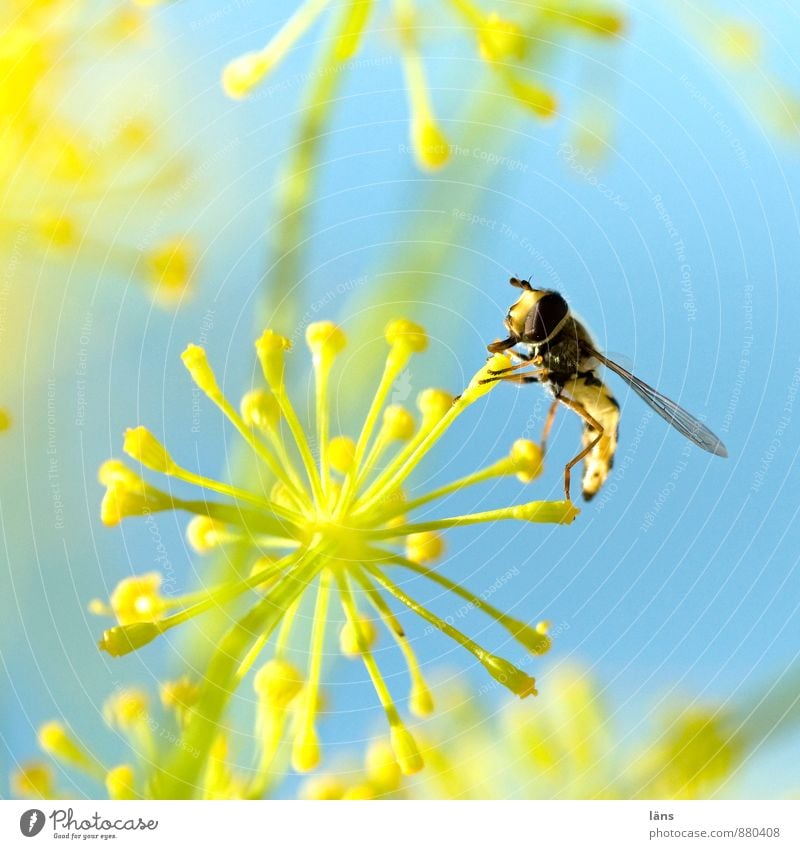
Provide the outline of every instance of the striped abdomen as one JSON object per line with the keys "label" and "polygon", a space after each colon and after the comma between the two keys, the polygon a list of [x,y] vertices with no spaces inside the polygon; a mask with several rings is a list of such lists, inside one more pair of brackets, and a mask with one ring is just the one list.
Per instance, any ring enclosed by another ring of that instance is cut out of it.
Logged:
{"label": "striped abdomen", "polygon": [[[582,482],[583,498],[588,501],[595,496],[605,481],[612,467],[617,444],[620,413],[619,406],[608,387],[599,379],[593,370],[586,370],[579,373],[564,383],[563,394],[582,405],[591,417],[599,423],[604,430],[599,441],[584,459],[585,470]],[[582,438],[584,448],[591,444],[598,436],[597,430],[585,422]]]}

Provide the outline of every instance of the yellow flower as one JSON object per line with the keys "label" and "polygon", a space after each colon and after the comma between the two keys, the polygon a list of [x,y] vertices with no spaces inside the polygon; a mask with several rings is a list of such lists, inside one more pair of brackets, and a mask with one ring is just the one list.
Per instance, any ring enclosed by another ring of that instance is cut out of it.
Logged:
{"label": "yellow flower", "polygon": [[145,278],[150,286],[153,297],[161,304],[172,305],[180,302],[185,296],[189,288],[196,264],[195,249],[191,242],[184,237],[174,237],[160,242],[145,254]]}
{"label": "yellow flower", "polygon": [[[347,798],[351,788],[371,798],[458,799],[713,799],[764,744],[763,735],[774,729],[752,713],[753,700],[744,699],[723,709],[674,706],[632,729],[619,720],[619,713],[586,669],[562,665],[547,672],[548,685],[533,710],[517,701],[498,707],[494,701],[481,701],[468,685],[449,676],[436,693],[442,713],[414,730],[427,765],[424,781],[407,781],[390,744],[382,738],[368,744],[362,770],[330,771],[318,777],[321,783],[336,784],[341,798]],[[772,700],[769,715],[781,715],[795,699],[790,688]],[[762,692],[756,700],[764,706]]]}
{"label": "yellow flower", "polygon": [[[550,643],[532,627],[505,614],[429,566],[444,553],[443,534],[448,528],[506,521],[570,523],[578,513],[572,503],[535,501],[476,513],[417,521],[407,518],[419,507],[491,478],[525,473],[531,479],[540,469],[540,456],[526,444],[484,469],[429,492],[398,499],[401,488],[453,422],[496,385],[484,381],[489,369],[506,366],[508,359],[498,355],[480,370],[457,399],[441,390],[427,390],[419,397],[420,423],[405,408],[387,404],[393,386],[412,358],[429,346],[425,330],[411,321],[395,320],[386,327],[387,357],[359,435],[350,442],[330,438],[328,385],[332,367],[347,342],[343,331],[329,322],[312,323],[306,334],[312,357],[315,385],[315,433],[305,432],[284,383],[285,359],[291,347],[288,339],[268,329],[255,344],[267,387],[251,391],[267,393],[279,409],[282,425],[254,429],[223,394],[203,349],[191,345],[182,358],[197,385],[232,423],[276,483],[270,496],[203,477],[183,467],[142,427],[127,432],[125,450],[145,466],[205,490],[201,499],[173,501],[173,507],[193,513],[189,536],[197,549],[209,547],[209,535],[251,544],[255,564],[249,576],[171,602],[176,612],[152,618],[159,634],[214,606],[224,605],[257,588],[261,594],[243,619],[238,678],[251,666],[277,626],[281,625],[272,660],[258,672],[256,687],[265,712],[264,726],[273,734],[290,706],[295,716],[291,728],[293,765],[299,772],[315,768],[321,756],[317,725],[322,665],[332,601],[339,600],[346,622],[341,641],[343,653],[363,661],[390,726],[390,739],[400,769],[406,774],[421,769],[422,759],[383,678],[372,650],[377,635],[375,623],[382,623],[403,654],[410,676],[409,707],[420,716],[429,713],[434,705],[407,636],[386,597],[392,598],[461,645],[499,682],[521,697],[536,694],[534,679],[507,660],[493,654],[406,593],[394,575],[403,570],[415,572],[481,609],[530,652],[540,655]],[[295,613],[304,595],[314,596],[307,669],[302,673],[287,657],[287,645]],[[163,504],[166,496],[128,469],[105,465],[102,476],[112,490],[121,480],[149,506]],[[124,624],[105,632],[103,646],[113,653],[124,653],[129,628],[132,648],[156,636]],[[210,691],[201,690],[196,716],[201,715]],[[215,694],[233,685],[217,679]],[[197,720],[188,718],[187,734]],[[378,460],[393,449],[379,468]]]}
{"label": "yellow flower", "polygon": [[45,799],[51,799],[55,797],[53,768],[47,763],[36,761],[30,761],[22,765],[11,774],[11,785],[12,795],[18,798]]}
{"label": "yellow flower", "polygon": [[124,579],[117,585],[110,598],[110,605],[105,605],[97,599],[90,604],[91,612],[101,615],[115,615],[120,625],[153,622],[161,618],[170,605],[160,594],[162,577],[157,571]]}
{"label": "yellow flower", "polygon": [[[190,241],[183,235],[167,239],[158,231],[136,233],[162,217],[165,196],[173,206],[184,194],[187,157],[174,149],[174,140],[158,127],[158,112],[168,104],[153,98],[144,76],[133,72],[143,61],[143,40],[135,37],[145,32],[146,12],[118,3],[103,9],[81,1],[19,2],[6,0],[0,8],[0,183],[9,188],[0,215],[0,253],[6,252],[3,263],[21,253],[20,274],[40,274],[44,260],[60,263],[75,271],[75,262],[89,258],[111,275],[124,275],[147,283],[154,300],[173,305],[185,291],[195,264]],[[101,105],[112,91],[120,110],[95,109],[91,121],[83,121],[75,110],[74,91],[89,81],[94,87],[83,91]],[[153,246],[147,251],[138,246],[145,241]],[[94,73],[106,58],[102,75]],[[81,50],[73,49],[79,39]]]}
{"label": "yellow flower", "polygon": [[[474,0],[449,0],[445,4],[458,18],[474,40],[478,54],[508,94],[540,117],[550,117],[557,109],[556,97],[533,80],[522,63],[544,43],[557,44],[563,32],[584,32],[599,38],[614,38],[624,31],[624,17],[602,3],[587,3],[574,6],[523,4],[524,20],[519,21],[506,18],[494,11],[486,12]],[[356,54],[367,33],[373,10],[378,4],[373,0],[347,0],[339,5],[326,0],[304,0],[262,49],[245,53],[229,62],[222,74],[222,88],[233,99],[245,98],[275,72],[309,29],[323,17],[332,17],[332,48],[326,53],[325,63],[338,65]],[[423,35],[430,10],[426,4],[408,0],[392,0],[393,23],[401,59],[410,112],[410,147],[420,168],[431,170],[442,168],[451,158],[451,145],[435,116],[422,54]],[[318,70],[320,76],[331,76],[336,68],[324,67]],[[299,170],[294,179],[302,183]],[[315,109],[321,104],[314,98]]]}

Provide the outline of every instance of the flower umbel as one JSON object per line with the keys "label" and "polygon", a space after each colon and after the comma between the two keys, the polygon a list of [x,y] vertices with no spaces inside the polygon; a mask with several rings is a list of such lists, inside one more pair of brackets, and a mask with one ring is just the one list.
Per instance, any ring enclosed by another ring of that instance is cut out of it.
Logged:
{"label": "flower umbel", "polygon": [[[292,763],[299,772],[314,768],[321,758],[316,728],[323,657],[334,603],[341,606],[345,624],[340,639],[344,653],[363,662],[390,725],[390,737],[401,771],[411,774],[422,767],[422,759],[390,693],[372,651],[381,623],[404,655],[410,679],[409,707],[413,714],[426,715],[433,705],[412,646],[387,599],[394,599],[469,651],[491,676],[521,697],[536,694],[534,679],[508,661],[492,653],[407,594],[398,573],[416,573],[486,613],[532,654],[542,654],[550,641],[534,627],[509,616],[436,571],[431,564],[445,553],[441,533],[453,527],[502,521],[570,523],[579,511],[569,502],[530,502],[466,515],[413,519],[418,510],[462,489],[502,476],[516,476],[527,483],[541,472],[541,451],[529,441],[518,441],[507,456],[482,469],[429,492],[406,494],[402,489],[421,462],[457,418],[495,385],[481,383],[488,371],[508,364],[503,355],[491,359],[456,400],[444,390],[427,389],[418,396],[419,421],[398,404],[387,405],[393,386],[414,355],[427,349],[426,331],[412,322],[397,319],[386,327],[387,359],[359,434],[351,439],[330,436],[329,375],[346,342],[344,331],[327,321],[312,324],[307,333],[315,380],[314,433],[307,433],[283,383],[285,359],[291,347],[288,339],[268,329],[255,344],[267,387],[248,392],[240,411],[225,397],[202,348],[190,344],[182,358],[197,386],[223,412],[265,466],[265,476],[276,480],[269,495],[206,478],[185,468],[143,426],[127,431],[123,448],[140,466],[202,489],[202,498],[182,500],[144,481],[136,471],[115,460],[104,464],[100,478],[108,487],[102,514],[109,525],[127,517],[173,508],[193,514],[187,535],[198,552],[231,542],[252,547],[254,564],[250,574],[184,598],[161,599],[153,575],[131,579],[112,596],[111,607],[120,624],[106,631],[100,646],[113,655],[124,654],[207,609],[230,604],[249,591],[258,590],[254,605],[219,647],[228,678],[208,684],[226,692],[245,676],[276,631],[271,660],[259,672],[255,683],[263,704],[262,726],[279,740],[285,729],[287,709],[292,708]],[[304,672],[294,666],[287,647],[296,611],[306,595],[314,599],[308,662]],[[221,711],[223,699],[215,697],[215,710]]]}
{"label": "flower umbel", "polygon": [[[553,46],[567,33],[586,33],[599,38],[616,38],[625,29],[622,14],[602,3],[522,5],[525,20],[518,21],[502,16],[496,11],[486,11],[474,0],[447,0],[440,5],[455,16],[457,25],[474,41],[477,54],[497,80],[503,93],[539,118],[552,118],[558,107],[556,96],[531,74],[543,45]],[[371,19],[377,17],[381,4],[373,0],[349,0],[337,5],[328,0],[304,0],[262,49],[246,53],[230,61],[222,75],[222,85],[228,96],[237,100],[247,97],[272,74],[309,29],[322,17],[333,16],[331,62],[342,63],[352,58],[365,40]],[[451,159],[451,146],[435,115],[422,52],[423,37],[440,27],[431,4],[418,3],[413,0],[390,0],[389,6],[396,41],[400,54],[410,114],[410,146],[420,167],[431,171],[443,167]]]}

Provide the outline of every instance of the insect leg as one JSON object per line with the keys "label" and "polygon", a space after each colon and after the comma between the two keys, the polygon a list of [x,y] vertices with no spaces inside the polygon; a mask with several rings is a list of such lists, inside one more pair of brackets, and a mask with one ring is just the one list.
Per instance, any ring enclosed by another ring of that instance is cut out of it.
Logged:
{"label": "insect leg", "polygon": [[598,444],[604,433],[604,427],[591,416],[583,405],[563,395],[559,395],[556,400],[575,412],[583,418],[585,422],[597,432],[595,439],[585,447],[582,451],[566,464],[565,469],[565,487],[566,499],[570,502],[570,479],[571,469],[578,463],[587,456],[592,449]]}
{"label": "insect leg", "polygon": [[[478,384],[483,385],[499,381],[504,381],[518,383],[533,383],[539,381],[539,377],[542,373],[542,369],[536,369],[526,374],[512,374],[508,372],[514,371],[514,367],[509,369],[505,369],[501,372],[497,373],[492,377],[480,380]],[[530,365],[526,363],[516,366],[517,369],[523,365]]]}
{"label": "insect leg", "polygon": [[543,456],[546,449],[546,445],[554,420],[557,409],[560,402],[558,398],[553,400],[548,413],[543,430],[540,445]]}

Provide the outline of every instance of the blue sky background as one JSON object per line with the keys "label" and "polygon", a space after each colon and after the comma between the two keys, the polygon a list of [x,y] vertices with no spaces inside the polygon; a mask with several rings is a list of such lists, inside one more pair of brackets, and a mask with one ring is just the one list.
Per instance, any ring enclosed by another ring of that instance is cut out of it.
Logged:
{"label": "blue sky background", "polygon": [[[426,40],[437,111],[452,142],[474,138],[447,170],[423,177],[405,152],[407,114],[399,65],[387,36],[374,36],[348,78],[322,161],[299,303],[310,305],[340,284],[358,280],[356,300],[334,296],[318,314],[349,326],[371,313],[371,303],[397,300],[385,277],[399,266],[413,271],[420,242],[451,239],[446,274],[420,277],[418,287],[396,310],[423,315],[435,341],[407,375],[412,394],[433,383],[458,390],[481,363],[515,293],[505,282],[512,273],[561,290],[607,351],[625,355],[638,374],[706,420],[728,445],[726,462],[690,447],[612,377],[623,410],[616,473],[571,528],[503,525],[451,532],[445,571],[481,593],[512,565],[520,573],[492,596],[493,603],[524,619],[549,618],[558,634],[554,650],[536,677],[546,690],[548,662],[577,661],[591,669],[624,732],[636,738],[663,701],[731,704],[769,691],[798,661],[800,583],[796,445],[800,442],[800,376],[797,190],[800,148],[766,123],[759,111],[775,79],[799,91],[797,12],[777,2],[761,10],[768,78],[730,73],[670,10],[630,9],[631,29],[617,48],[577,38],[543,78],[560,94],[563,116],[545,126],[503,103],[477,134],[463,119],[464,99],[487,82],[470,44],[441,29]],[[192,395],[178,353],[202,334],[227,389],[235,396],[250,387],[258,283],[265,256],[263,228],[275,208],[277,168],[287,152],[318,30],[272,80],[288,84],[242,104],[226,102],[218,87],[219,70],[231,58],[266,41],[291,4],[223,4],[194,0],[156,14],[162,33],[151,60],[165,69],[159,85],[171,106],[163,128],[205,164],[195,200],[180,213],[204,245],[202,269],[194,300],[176,313],[155,309],[129,280],[98,282],[76,268],[38,277],[19,316],[22,369],[10,377],[5,400],[20,426],[2,438],[0,497],[0,635],[6,684],[0,697],[3,767],[34,754],[36,725],[53,716],[64,716],[81,735],[94,740],[100,702],[117,686],[132,681],[152,686],[174,669],[174,645],[160,644],[114,663],[91,648],[103,625],[85,612],[88,599],[104,595],[123,576],[156,568],[156,539],[141,522],[110,530],[99,525],[98,464],[120,451],[123,428],[142,422],[165,436],[174,456],[222,475],[231,435],[205,406],[200,436],[191,433]],[[502,387],[463,418],[437,450],[417,484],[440,483],[497,458],[521,435],[536,438],[548,402],[540,389]],[[335,759],[382,727],[361,667],[336,660],[329,670],[332,716],[323,729]],[[450,514],[561,494],[563,465],[577,450],[580,426],[568,414],[558,414],[543,477],[528,488],[507,482],[452,498],[441,509]],[[581,173],[569,153],[591,89],[601,93],[612,130],[606,159]],[[770,795],[790,789],[798,749],[796,744],[769,749],[728,788],[733,793]],[[415,643],[428,668],[460,671],[477,684],[485,679],[470,657],[439,636],[419,634]],[[164,515],[157,524],[177,585],[191,587],[197,565],[183,543],[183,519]],[[76,425],[76,371],[89,315],[87,417]],[[55,439],[66,527],[56,528],[46,449]],[[473,613],[461,625],[483,643],[514,656],[500,632]],[[344,356],[344,374],[375,362],[378,343]],[[402,693],[399,664],[389,650],[378,655]],[[439,614],[454,613],[457,603],[428,593]],[[488,168],[488,158],[507,157],[505,164]],[[477,221],[452,228],[464,213]]]}

